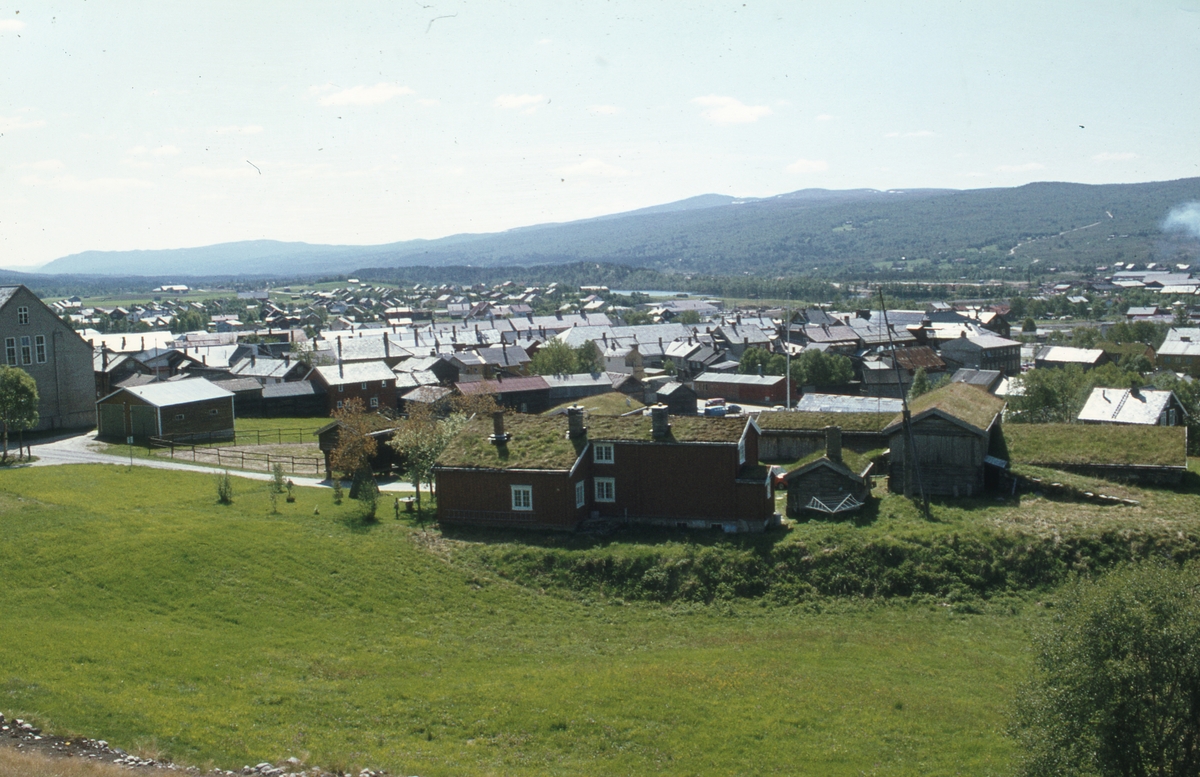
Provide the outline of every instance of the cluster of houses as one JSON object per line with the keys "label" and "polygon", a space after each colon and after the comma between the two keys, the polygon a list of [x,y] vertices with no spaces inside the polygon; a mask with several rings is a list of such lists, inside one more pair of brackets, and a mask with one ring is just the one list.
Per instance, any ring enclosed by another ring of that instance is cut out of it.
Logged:
{"label": "cluster of houses", "polygon": [[[397,314],[325,329],[315,338],[302,322],[313,313],[284,310],[257,298],[270,323],[251,332],[78,333],[23,286],[0,287],[0,334],[4,362],[33,374],[42,396],[42,429],[97,426],[102,437],[196,439],[232,434],[235,416],[326,416],[356,399],[368,410],[402,412],[411,403],[440,404],[453,395],[490,394],[511,412],[473,420],[446,450],[436,469],[439,517],[445,525],[493,525],[574,528],[589,520],[616,520],[729,531],[761,530],[776,521],[774,489],[787,488],[789,514],[836,514],[858,510],[866,501],[873,477],[884,476],[893,491],[962,498],[981,494],[1006,468],[1000,427],[1006,381],[1029,363],[999,307],[930,305],[923,310],[726,312],[710,302],[680,300],[652,303],[654,322],[635,326],[622,323],[621,310],[600,311],[603,289],[585,289],[574,310],[538,315],[527,309],[545,289],[492,290],[483,301],[446,293],[430,299],[447,313],[416,317],[356,289],[360,306]],[[1186,411],[1171,392],[1096,389],[1079,419],[1086,423],[1181,426]],[[799,358],[811,350],[849,357],[855,378],[842,387],[791,386],[784,376],[740,373],[741,358],[752,348]],[[538,350],[555,340],[574,348],[590,343],[604,368],[593,373],[535,376],[529,369]],[[578,405],[558,415],[538,415],[546,408],[617,390],[652,406],[643,414],[589,418]],[[1182,373],[1196,371],[1190,346],[1200,342],[1200,330],[1176,329],[1160,351],[1161,362]],[[1047,345],[1031,354],[1037,366],[1099,365],[1105,353]],[[953,376],[939,388],[916,399],[905,424],[900,402],[918,372]],[[749,412],[716,419],[696,414],[705,399],[741,402]],[[346,300],[344,293],[318,292],[324,322]],[[761,463],[789,461],[786,472]]]}

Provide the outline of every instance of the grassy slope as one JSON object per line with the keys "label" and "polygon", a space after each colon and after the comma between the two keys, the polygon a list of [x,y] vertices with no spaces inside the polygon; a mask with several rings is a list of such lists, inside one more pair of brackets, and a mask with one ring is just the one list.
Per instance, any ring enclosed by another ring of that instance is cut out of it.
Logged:
{"label": "grassy slope", "polygon": [[210,477],[94,466],[16,470],[0,479],[0,573],[5,581],[0,700],[5,712],[187,761],[213,760],[227,768],[297,754],[327,766],[383,765],[395,773],[456,774],[682,773],[981,774],[1006,772],[1010,746],[1000,735],[1004,711],[1027,661],[1024,630],[1030,617],[993,614],[965,617],[939,607],[860,605],[826,613],[749,604],[671,608],[564,600],[501,581],[435,536],[392,521],[365,527],[353,520],[355,505],[332,506],[328,492],[301,491],[297,502],[271,517],[263,487],[242,481],[233,507],[217,507]]}

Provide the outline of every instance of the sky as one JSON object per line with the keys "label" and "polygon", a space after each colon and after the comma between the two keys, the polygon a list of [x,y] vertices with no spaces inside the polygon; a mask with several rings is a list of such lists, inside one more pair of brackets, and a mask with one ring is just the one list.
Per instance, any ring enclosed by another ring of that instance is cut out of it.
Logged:
{"label": "sky", "polygon": [[945,2],[930,0],[740,2],[365,0],[328,2],[72,0],[68,2],[0,2],[0,267],[28,269],[79,251],[175,248],[256,239],[363,245],[586,218],[712,193],[760,197],[807,188],[983,188],[1050,180],[1098,184],[1200,177],[1200,0]]}

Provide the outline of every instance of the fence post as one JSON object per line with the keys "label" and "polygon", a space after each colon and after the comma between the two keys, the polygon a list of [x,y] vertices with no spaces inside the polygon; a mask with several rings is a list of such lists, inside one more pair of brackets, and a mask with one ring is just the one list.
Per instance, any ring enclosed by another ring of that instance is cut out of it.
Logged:
{"label": "fence post", "polygon": [[282,430],[281,428],[277,430],[278,434],[278,443],[282,444]]}

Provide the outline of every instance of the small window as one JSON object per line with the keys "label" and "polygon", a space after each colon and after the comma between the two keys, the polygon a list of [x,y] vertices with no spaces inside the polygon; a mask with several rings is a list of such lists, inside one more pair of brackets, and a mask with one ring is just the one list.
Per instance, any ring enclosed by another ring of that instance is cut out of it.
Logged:
{"label": "small window", "polygon": [[390,381],[384,380],[385,381],[381,381],[381,388],[385,388],[386,389],[389,385]]}
{"label": "small window", "polygon": [[[338,391],[340,392],[344,392],[345,388],[344,384],[339,384],[338,387]],[[340,403],[339,401],[339,405],[340,407]]]}
{"label": "small window", "polygon": [[5,339],[6,361],[9,365],[14,365],[18,364],[17,357],[16,339],[11,337]]}
{"label": "small window", "polygon": [[598,502],[615,502],[615,478],[595,478],[595,500]]}
{"label": "small window", "polygon": [[217,416],[219,413],[219,409],[215,408],[209,410],[209,415],[212,416]]}
{"label": "small window", "polygon": [[614,462],[614,446],[610,443],[597,443],[594,447],[594,462],[610,464]]}
{"label": "small window", "polygon": [[746,460],[746,446],[745,435],[739,440],[738,447],[738,464],[741,465],[745,464]]}
{"label": "small window", "polygon": [[24,336],[20,338],[21,344],[21,352],[22,362],[24,365],[28,365],[32,363],[32,351],[31,338],[28,336]]}
{"label": "small window", "polygon": [[378,408],[379,404],[379,399],[375,395],[369,399],[369,404],[371,408]]}
{"label": "small window", "polygon": [[585,506],[586,502],[586,492],[585,481],[581,480],[575,484],[576,507],[579,508]]}
{"label": "small window", "polygon": [[361,390],[367,390],[368,388],[368,384],[367,382],[363,382],[362,384],[361,382]]}
{"label": "small window", "polygon": [[17,307],[17,323],[20,325],[29,325],[29,308],[25,306]]}
{"label": "small window", "polygon": [[46,340],[44,335],[37,335],[35,338],[35,348],[36,362],[40,364],[46,363],[47,359]]}
{"label": "small window", "polygon": [[532,511],[532,487],[527,485],[511,485],[512,511]]}
{"label": "small window", "polygon": [[344,404],[342,400],[338,400],[336,404],[337,409],[339,410],[343,409]]}
{"label": "small window", "polygon": [[183,421],[185,418],[185,414],[180,413],[175,415],[174,418],[175,421]]}

